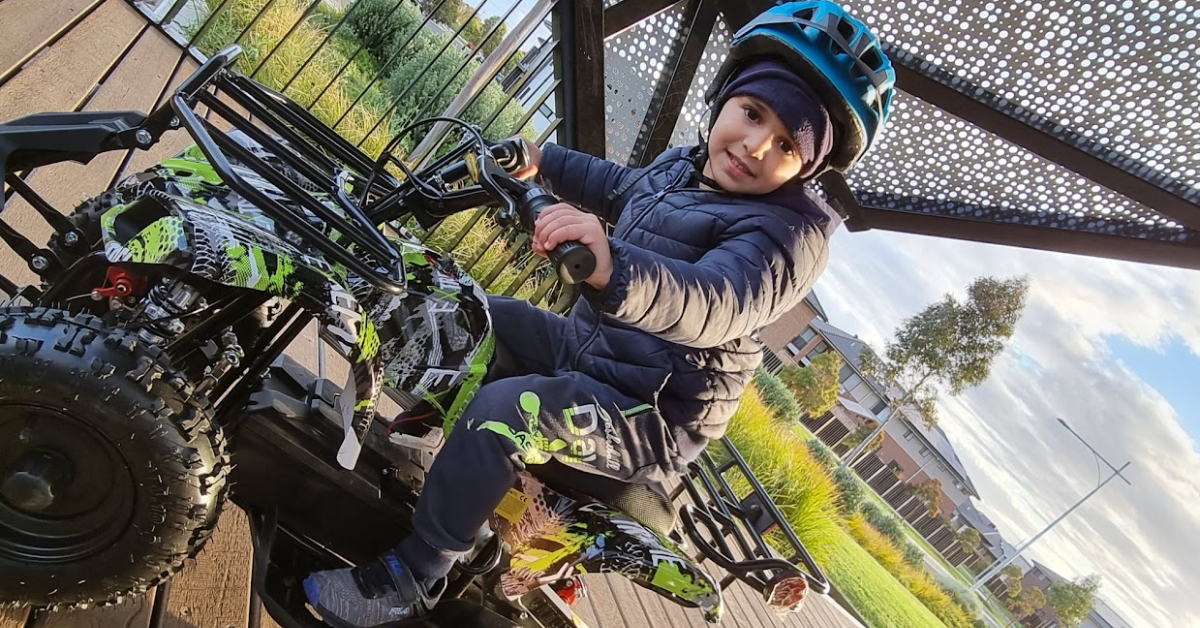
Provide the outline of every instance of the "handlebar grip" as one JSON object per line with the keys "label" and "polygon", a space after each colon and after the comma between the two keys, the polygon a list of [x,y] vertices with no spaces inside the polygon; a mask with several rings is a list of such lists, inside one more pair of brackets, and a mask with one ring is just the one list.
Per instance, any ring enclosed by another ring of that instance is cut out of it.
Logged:
{"label": "handlebar grip", "polygon": [[562,242],[548,253],[548,257],[553,264],[560,279],[565,283],[571,285],[582,283],[595,271],[596,259],[592,250],[576,241]]}
{"label": "handlebar grip", "polygon": [[[565,283],[571,285],[582,283],[595,271],[596,260],[592,251],[577,241],[562,242],[551,251],[547,255],[560,279]],[[534,224],[542,210],[558,201],[555,197],[540,187],[532,186],[517,202],[518,216],[522,224],[528,232],[532,233]]]}

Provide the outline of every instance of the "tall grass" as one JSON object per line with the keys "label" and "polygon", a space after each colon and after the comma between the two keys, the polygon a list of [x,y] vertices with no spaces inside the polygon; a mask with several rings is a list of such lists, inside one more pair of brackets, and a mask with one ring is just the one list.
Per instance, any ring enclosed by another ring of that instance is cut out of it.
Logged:
{"label": "tall grass", "polygon": [[807,454],[803,440],[792,432],[782,428],[780,422],[755,388],[749,388],[744,395],[726,434],[733,442],[763,486],[776,502],[784,515],[802,541],[815,552],[835,538],[840,497],[836,486],[823,471],[817,461]]}
{"label": "tall grass", "polygon": [[[841,496],[836,484],[820,461],[811,454],[805,438],[789,428],[763,400],[755,388],[751,387],[744,395],[727,433],[767,491],[777,503],[788,522],[833,582],[847,597],[872,628],[940,627],[945,625],[902,584],[856,543],[843,527],[846,523],[841,512]],[[740,494],[749,486],[733,477],[732,486]]]}
{"label": "tall grass", "polygon": [[[840,484],[834,479],[836,458],[823,460],[813,453],[826,454],[827,449],[811,445],[809,438],[791,428],[753,386],[746,391],[727,433],[807,548],[837,586],[873,628],[944,626],[948,628],[972,628],[972,614],[923,568],[906,560],[904,548],[874,527],[865,516],[845,502]],[[735,478],[731,483],[740,495],[749,485]]]}
{"label": "tall grass", "polygon": [[[237,63],[238,71],[274,89],[281,90],[290,82],[285,94],[306,107],[317,117],[331,126],[346,112],[359,92],[369,81],[374,68],[366,53],[360,53],[339,78],[338,73],[358,44],[347,28],[341,28],[328,44],[318,49],[329,29],[328,20],[305,19],[260,68],[260,64],[301,18],[308,3],[301,0],[277,0],[240,40],[244,53]],[[367,137],[370,130],[385,112],[386,97],[382,84],[376,84],[336,128],[339,132],[353,143],[362,142],[363,150],[373,156],[378,154],[389,139],[391,124],[386,122]],[[236,40],[267,4],[269,0],[230,0],[195,44],[199,49],[209,55]],[[219,0],[207,0],[211,11],[220,5]],[[305,68],[305,63],[315,49],[317,53]]]}

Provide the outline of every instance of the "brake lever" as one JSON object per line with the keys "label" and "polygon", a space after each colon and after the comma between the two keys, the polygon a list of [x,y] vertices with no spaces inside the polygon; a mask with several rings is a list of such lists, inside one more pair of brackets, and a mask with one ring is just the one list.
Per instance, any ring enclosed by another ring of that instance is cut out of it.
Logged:
{"label": "brake lever", "polygon": [[529,184],[512,177],[502,168],[497,163],[488,150],[481,156],[470,154],[466,155],[466,160],[472,180],[500,204],[497,219],[506,224],[512,224],[518,219],[517,206],[515,199],[529,189]]}

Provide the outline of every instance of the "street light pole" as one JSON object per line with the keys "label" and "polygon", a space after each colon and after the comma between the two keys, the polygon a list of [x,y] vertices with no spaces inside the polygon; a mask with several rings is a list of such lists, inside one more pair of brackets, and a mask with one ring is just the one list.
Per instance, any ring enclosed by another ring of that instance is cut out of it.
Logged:
{"label": "street light pole", "polygon": [[1048,532],[1112,480],[1119,476],[1122,480],[1131,485],[1130,481],[1121,473],[1130,466],[1132,462],[1127,462],[1119,468],[1114,467],[1064,421],[1060,417],[1058,420],[1068,431],[1082,442],[1101,461],[1111,469],[1111,474],[1072,506],[1033,537],[1024,543],[1010,556],[1006,557],[999,561],[977,578],[975,582],[967,589],[972,592],[977,591],[1016,559],[1020,554]]}

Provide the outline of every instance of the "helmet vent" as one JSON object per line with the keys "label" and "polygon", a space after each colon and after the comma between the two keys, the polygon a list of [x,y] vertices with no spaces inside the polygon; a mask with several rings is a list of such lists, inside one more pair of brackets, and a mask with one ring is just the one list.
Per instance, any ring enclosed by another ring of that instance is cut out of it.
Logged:
{"label": "helmet vent", "polygon": [[871,47],[862,54],[860,56],[863,62],[873,71],[879,71],[883,61],[883,56],[877,48]]}
{"label": "helmet vent", "polygon": [[807,21],[811,21],[816,12],[815,8],[809,7],[810,8],[805,8],[795,12],[793,15],[796,19]]}
{"label": "helmet vent", "polygon": [[843,17],[839,19],[839,22],[837,28],[838,33],[843,37],[846,42],[848,42],[854,37],[856,30],[854,25]]}

